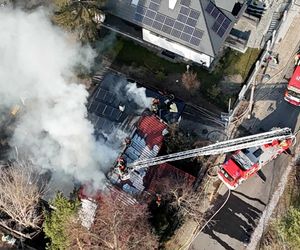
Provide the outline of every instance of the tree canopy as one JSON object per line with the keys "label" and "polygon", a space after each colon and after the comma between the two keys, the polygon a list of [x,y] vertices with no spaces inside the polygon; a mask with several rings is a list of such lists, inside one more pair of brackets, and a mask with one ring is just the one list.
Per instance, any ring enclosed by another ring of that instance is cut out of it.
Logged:
{"label": "tree canopy", "polygon": [[77,35],[78,39],[85,43],[87,42],[94,41],[97,37],[98,33],[98,29],[99,19],[103,14],[100,8],[104,5],[105,0],[54,0],[54,7],[55,11],[53,17],[54,23],[68,31],[75,33]]}
{"label": "tree canopy", "polygon": [[44,231],[46,235],[50,240],[51,242],[48,247],[50,249],[61,249],[59,250],[69,249],[69,243],[68,236],[66,232],[66,228],[71,220],[78,210],[79,206],[79,202],[77,200],[73,201],[67,199],[59,192],[51,203],[51,205],[54,209],[50,212],[46,213],[44,224]]}
{"label": "tree canopy", "polygon": [[282,239],[290,245],[293,249],[297,249],[300,245],[300,209],[298,208],[291,207],[286,215],[280,222],[278,225],[279,233]]}

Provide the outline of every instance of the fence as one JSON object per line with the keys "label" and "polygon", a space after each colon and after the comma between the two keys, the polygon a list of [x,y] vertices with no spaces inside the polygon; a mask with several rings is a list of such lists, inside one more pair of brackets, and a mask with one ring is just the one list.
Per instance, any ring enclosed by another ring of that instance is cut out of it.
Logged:
{"label": "fence", "polygon": [[[233,109],[229,112],[228,127],[230,131],[230,128],[231,122],[234,117],[238,111],[242,100],[245,100],[245,97],[246,93],[253,84],[255,84],[256,79],[258,75],[259,71],[264,63],[265,58],[270,55],[270,53],[274,46],[277,36],[282,25],[284,23],[289,12],[295,1],[291,1],[286,7],[284,11],[284,13],[276,29],[273,31],[271,39],[270,39],[265,43],[264,47],[263,52],[260,57],[256,62],[255,67],[252,71],[247,81],[243,86],[240,92],[236,101],[233,106]],[[228,133],[232,135],[232,132]]]}

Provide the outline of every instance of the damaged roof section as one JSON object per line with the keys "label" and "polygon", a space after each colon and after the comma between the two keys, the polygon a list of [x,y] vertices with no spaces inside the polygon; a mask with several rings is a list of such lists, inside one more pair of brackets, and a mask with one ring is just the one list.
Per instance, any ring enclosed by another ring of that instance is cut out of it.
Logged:
{"label": "damaged roof section", "polygon": [[[150,158],[157,156],[162,146],[164,141],[164,137],[167,133],[167,125],[157,117],[153,113],[145,112],[138,122],[136,129],[128,145],[121,156],[125,160],[126,164],[133,162],[139,159],[143,159]],[[137,194],[143,191],[144,189],[143,179],[147,172],[147,168],[143,168],[130,172],[128,177],[125,181],[121,179],[117,168],[117,165],[114,170],[110,173],[109,177],[112,182],[113,183],[121,187],[125,191],[132,194]]]}
{"label": "damaged roof section", "polygon": [[163,123],[154,115],[148,116],[142,116],[138,122],[137,128],[131,140],[131,142],[124,152],[123,156],[127,163],[131,163],[139,159],[139,160],[143,159],[150,158],[157,156],[162,146],[164,139],[164,135],[168,133],[167,130],[167,125]]}
{"label": "damaged roof section", "polygon": [[[93,124],[95,129],[95,135],[97,139],[102,138],[107,140],[111,134],[121,130],[129,134],[133,131],[135,122],[137,121],[144,110],[151,108],[151,103],[154,98],[160,100],[159,109],[157,115],[161,117],[166,123],[173,123],[178,121],[185,106],[185,103],[171,95],[166,95],[141,86],[133,80],[126,79],[124,76],[112,73],[108,73],[103,79],[90,98],[88,104],[88,117]],[[171,109],[169,104],[166,103],[170,100],[176,108]]]}

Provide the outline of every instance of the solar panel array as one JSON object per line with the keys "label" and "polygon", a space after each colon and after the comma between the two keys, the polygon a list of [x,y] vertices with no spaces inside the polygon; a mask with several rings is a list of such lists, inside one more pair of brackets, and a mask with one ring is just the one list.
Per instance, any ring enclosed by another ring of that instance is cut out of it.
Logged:
{"label": "solar panel array", "polygon": [[191,0],[181,0],[180,11],[176,19],[170,17],[165,15],[158,12],[161,0],[151,0],[148,8],[143,5],[137,5],[136,10],[134,17],[134,20],[143,24],[151,27],[159,31],[161,31],[191,44],[197,46],[199,45],[204,33],[203,31],[196,28],[196,25],[200,16],[200,12],[189,7]]}
{"label": "solar panel array", "polygon": [[112,106],[110,105],[116,100],[116,96],[112,93],[105,90],[101,88],[99,88],[95,97],[95,100],[89,105],[88,110],[90,113],[94,113],[98,116],[105,117],[109,118],[111,121],[115,121],[119,122],[122,115],[122,113],[119,109]]}
{"label": "solar panel array", "polygon": [[231,22],[231,20],[227,17],[211,2],[210,1],[205,10],[215,19],[215,21],[212,27],[212,30],[217,33],[220,37],[223,37]]}

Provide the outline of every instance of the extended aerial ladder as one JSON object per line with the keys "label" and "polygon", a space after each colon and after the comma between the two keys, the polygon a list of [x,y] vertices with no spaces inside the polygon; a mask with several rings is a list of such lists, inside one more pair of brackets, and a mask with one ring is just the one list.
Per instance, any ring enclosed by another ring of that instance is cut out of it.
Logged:
{"label": "extended aerial ladder", "polygon": [[269,144],[276,140],[282,141],[288,139],[294,139],[295,137],[292,132],[290,128],[284,128],[280,129],[276,128],[268,132],[257,134],[230,140],[218,142],[204,147],[170,154],[156,157],[152,158],[143,159],[139,160],[127,165],[129,171],[137,170],[143,168],[152,166],[168,162],[173,161],[181,160],[194,157],[208,155],[213,155],[227,153],[246,148],[262,146],[263,145]]}

